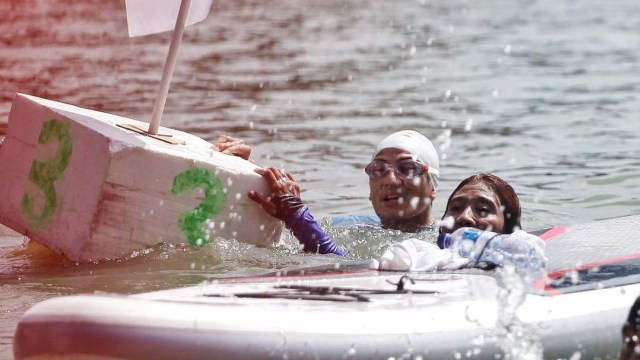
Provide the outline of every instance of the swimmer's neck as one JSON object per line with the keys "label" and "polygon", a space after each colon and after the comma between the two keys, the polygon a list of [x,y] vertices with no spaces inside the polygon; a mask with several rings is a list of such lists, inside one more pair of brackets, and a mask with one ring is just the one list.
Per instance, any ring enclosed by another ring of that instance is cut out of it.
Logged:
{"label": "swimmer's neck", "polygon": [[424,214],[419,214],[411,218],[398,219],[388,220],[381,219],[381,225],[384,229],[388,229],[397,230],[404,232],[420,232],[434,224],[434,220],[430,217],[430,213],[428,211],[425,217]]}

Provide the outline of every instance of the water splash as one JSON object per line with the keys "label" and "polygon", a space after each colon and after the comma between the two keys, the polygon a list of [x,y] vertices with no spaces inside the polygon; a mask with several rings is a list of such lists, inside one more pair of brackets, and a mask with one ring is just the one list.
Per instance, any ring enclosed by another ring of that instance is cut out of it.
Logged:
{"label": "water splash", "polygon": [[516,313],[517,309],[521,306],[525,299],[529,285],[532,279],[532,274],[519,273],[513,266],[508,264],[496,271],[497,279],[500,285],[500,289],[498,293],[499,311],[494,338],[496,342],[503,352],[505,360],[543,360],[543,349],[539,332],[537,328],[520,320]]}

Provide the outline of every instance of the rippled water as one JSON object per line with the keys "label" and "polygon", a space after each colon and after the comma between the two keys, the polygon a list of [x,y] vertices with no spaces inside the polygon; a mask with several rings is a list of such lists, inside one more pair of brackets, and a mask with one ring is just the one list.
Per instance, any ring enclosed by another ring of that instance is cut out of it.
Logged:
{"label": "rippled water", "polygon": [[[371,0],[237,0],[216,2],[208,20],[186,30],[162,125],[187,131],[212,141],[223,133],[245,139],[254,148],[253,157],[259,164],[281,166],[295,173],[316,217],[345,213],[371,213],[363,167],[380,138],[393,131],[410,127],[429,135],[441,152],[441,187],[434,208],[436,216],[442,214],[447,196],[461,179],[478,171],[492,171],[513,184],[522,199],[525,230],[640,213],[640,52],[639,19],[640,3],[634,0],[598,1],[540,0],[484,1],[440,0],[375,1]],[[6,121],[13,96],[21,92],[145,121],[149,120],[171,35],[165,34],[128,39],[123,1],[87,0],[0,0],[0,122]],[[188,253],[167,247],[117,263],[75,265],[36,245],[22,246],[22,239],[10,236],[0,238],[0,358],[10,357],[12,335],[20,315],[32,304],[55,295],[94,291],[137,292],[189,284],[216,277],[257,273],[271,269],[330,261],[325,257],[290,254],[288,250],[271,251],[233,243],[222,243]]]}

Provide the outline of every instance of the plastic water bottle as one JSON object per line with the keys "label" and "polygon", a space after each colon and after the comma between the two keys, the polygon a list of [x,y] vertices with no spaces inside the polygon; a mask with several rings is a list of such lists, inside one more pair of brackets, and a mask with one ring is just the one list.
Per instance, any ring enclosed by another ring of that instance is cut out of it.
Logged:
{"label": "plastic water bottle", "polygon": [[520,269],[538,269],[543,267],[547,261],[544,255],[544,242],[536,236],[519,230],[511,234],[501,234],[489,231],[485,231],[474,228],[464,227],[449,234],[440,234],[438,238],[438,247],[447,248],[455,252],[459,255],[477,263],[488,263],[501,266],[508,262]]}
{"label": "plastic water bottle", "polygon": [[443,233],[438,236],[438,246],[443,249],[448,248],[456,247],[460,256],[469,258],[477,242],[484,244],[490,240],[501,235],[497,233],[489,231],[484,231],[479,229],[468,227],[465,227],[458,229],[452,233]]}

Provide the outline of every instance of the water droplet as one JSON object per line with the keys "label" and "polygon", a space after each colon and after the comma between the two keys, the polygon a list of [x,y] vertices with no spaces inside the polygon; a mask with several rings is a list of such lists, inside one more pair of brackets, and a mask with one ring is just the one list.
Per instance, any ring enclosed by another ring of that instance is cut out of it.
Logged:
{"label": "water droplet", "polygon": [[464,130],[468,132],[472,129],[474,121],[473,118],[469,118],[466,123],[465,126]]}
{"label": "water droplet", "polygon": [[412,197],[410,200],[410,205],[412,208],[413,209],[417,209],[420,199],[417,197]]}
{"label": "water droplet", "polygon": [[569,359],[570,360],[580,360],[582,355],[583,354],[579,351],[577,351],[573,353]]}
{"label": "water droplet", "polygon": [[356,354],[356,349],[352,347],[348,350],[347,355],[350,356],[355,356]]}
{"label": "water droplet", "polygon": [[578,284],[580,280],[580,276],[578,272],[579,271],[571,270],[569,274],[572,284]]}

